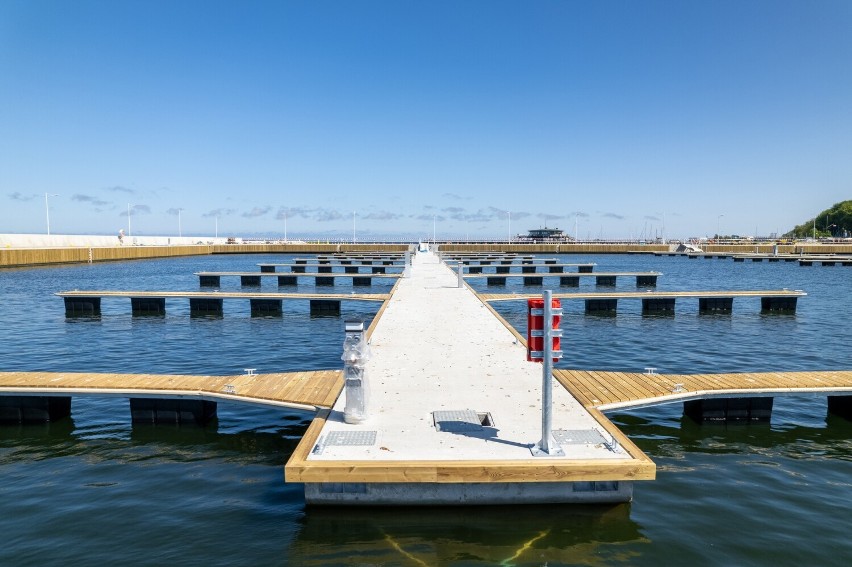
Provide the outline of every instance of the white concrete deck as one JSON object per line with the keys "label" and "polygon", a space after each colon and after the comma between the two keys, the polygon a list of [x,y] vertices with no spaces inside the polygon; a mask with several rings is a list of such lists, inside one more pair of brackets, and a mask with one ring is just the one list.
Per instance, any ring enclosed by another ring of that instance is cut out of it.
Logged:
{"label": "white concrete deck", "polygon": [[[461,498],[469,502],[496,489],[481,483],[505,483],[522,490],[524,483],[540,485],[559,484],[563,487],[547,487],[548,494],[533,497],[539,501],[567,501],[552,495],[552,489],[566,491],[566,481],[597,479],[632,480],[632,475],[653,479],[653,465],[644,455],[632,456],[621,446],[611,447],[612,434],[582,404],[577,401],[556,381],[553,388],[553,431],[582,432],[596,438],[598,442],[561,443],[565,457],[534,457],[529,449],[541,439],[542,365],[526,361],[526,350],[509,329],[467,287],[459,288],[457,276],[432,253],[417,253],[409,277],[401,280],[371,337],[372,358],[365,367],[370,390],[368,419],[357,425],[344,423],[345,392],[340,396],[318,435],[305,435],[314,439],[312,448],[304,450],[305,461],[288,469],[288,480],[314,483],[321,473],[301,474],[308,469],[328,472],[328,482],[360,482],[375,490],[384,478],[391,478],[389,486],[399,494],[398,482],[406,483],[408,494],[428,483],[453,482],[457,488],[479,483],[481,493],[465,493]],[[436,430],[432,412],[464,410],[489,414],[494,424],[479,431],[449,432]],[[364,445],[325,444],[330,434],[338,432],[375,432],[375,443]],[[477,473],[453,470],[441,480],[413,473],[418,464],[431,463],[440,479],[442,463],[464,463]],[[309,501],[347,499],[349,495],[325,495],[310,483],[305,486]],[[521,494],[496,500],[486,495],[484,503],[525,502]],[[630,499],[633,484],[625,481],[616,501]],[[611,463],[610,476],[595,472],[595,463]],[[400,503],[393,494],[376,503]],[[444,494],[436,502],[452,503]],[[361,502],[370,501],[369,495],[361,495]],[[400,481],[400,473],[413,482]],[[382,474],[393,469],[397,476]]]}
{"label": "white concrete deck", "polygon": [[[526,361],[526,350],[513,335],[475,296],[467,287],[457,288],[457,276],[431,253],[415,255],[410,277],[401,281],[371,338],[372,359],[367,363],[366,372],[370,387],[369,420],[356,426],[342,422],[345,392],[338,400],[322,432],[363,430],[378,432],[374,446],[328,446],[311,460],[349,460],[356,459],[389,460],[527,459],[531,457],[530,447],[541,439],[541,401],[542,365]],[[554,406],[553,429],[572,430],[598,429],[609,442],[610,436],[580,404],[555,381],[553,392]],[[483,433],[452,433],[436,431],[432,411],[471,410],[490,413],[494,426]],[[567,458],[598,459],[624,458],[624,452],[614,452],[602,445],[575,444],[564,446]]]}

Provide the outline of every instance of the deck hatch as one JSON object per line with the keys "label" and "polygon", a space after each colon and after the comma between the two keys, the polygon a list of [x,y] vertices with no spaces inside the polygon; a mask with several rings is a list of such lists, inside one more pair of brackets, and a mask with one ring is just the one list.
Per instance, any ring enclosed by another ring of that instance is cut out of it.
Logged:
{"label": "deck hatch", "polygon": [[597,429],[589,429],[587,430],[554,430],[553,433],[555,439],[558,443],[567,445],[592,444],[607,444],[606,440]]}
{"label": "deck hatch", "polygon": [[488,414],[480,414],[473,410],[465,409],[467,410],[457,410],[435,411],[433,413],[434,424],[437,431],[448,432],[469,432],[482,431],[484,423],[483,415],[488,421],[489,426],[491,422]]}

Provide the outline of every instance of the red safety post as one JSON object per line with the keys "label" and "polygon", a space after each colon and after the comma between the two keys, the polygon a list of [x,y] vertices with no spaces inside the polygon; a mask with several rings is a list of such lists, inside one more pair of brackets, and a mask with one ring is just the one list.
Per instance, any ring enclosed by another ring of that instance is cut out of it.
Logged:
{"label": "red safety post", "polygon": [[[544,338],[544,318],[543,314],[544,300],[540,298],[528,299],[527,357],[527,361],[538,362],[543,362]],[[561,313],[561,301],[558,299],[551,299],[551,306],[557,314],[552,316],[552,329],[557,331],[560,327],[561,317],[558,313]],[[560,336],[552,336],[552,348],[553,352],[559,352],[561,349],[561,340]],[[557,362],[559,358],[554,358],[552,362]]]}

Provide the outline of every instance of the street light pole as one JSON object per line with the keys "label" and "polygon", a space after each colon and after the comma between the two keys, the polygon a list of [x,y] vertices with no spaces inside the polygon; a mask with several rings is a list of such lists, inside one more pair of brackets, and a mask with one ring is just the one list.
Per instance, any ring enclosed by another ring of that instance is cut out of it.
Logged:
{"label": "street light pole", "polygon": [[128,203],[127,208],[127,223],[128,227],[127,236],[130,237],[131,235],[131,204]]}
{"label": "street light pole", "polygon": [[181,216],[181,212],[183,209],[184,208],[179,208],[177,209],[178,213],[179,235],[179,237],[182,237]]}
{"label": "street light pole", "polygon": [[355,244],[356,240],[356,224],[355,226],[356,218],[356,211],[353,211],[353,230],[352,243]]}
{"label": "street light pole", "polygon": [[49,237],[50,233],[50,225],[49,208],[48,197],[51,196],[58,196],[58,194],[53,194],[45,193],[46,220],[47,226],[47,234]]}
{"label": "street light pole", "polygon": [[726,215],[720,213],[717,217],[717,231],[716,236],[718,240],[721,236],[720,231],[720,219]]}

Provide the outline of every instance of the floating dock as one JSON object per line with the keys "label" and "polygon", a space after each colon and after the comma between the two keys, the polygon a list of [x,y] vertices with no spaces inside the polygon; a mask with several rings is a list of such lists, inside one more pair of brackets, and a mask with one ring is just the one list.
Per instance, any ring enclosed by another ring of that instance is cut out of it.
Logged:
{"label": "floating dock", "polygon": [[[215,415],[215,403],[223,401],[293,408],[318,413],[285,468],[286,481],[304,483],[307,503],[337,505],[402,505],[592,503],[624,502],[632,499],[633,482],[655,478],[656,465],[605,417],[601,411],[682,402],[686,414],[698,421],[768,421],[773,397],[781,395],[827,395],[829,411],[852,420],[852,371],[678,375],[657,374],[651,367],[645,373],[558,369],[553,372],[553,435],[559,450],[541,457],[533,449],[542,437],[541,365],[527,362],[524,338],[498,315],[489,303],[540,298],[539,294],[477,294],[461,279],[456,266],[443,264],[436,255],[418,253],[406,275],[393,275],[397,282],[389,294],[318,294],[239,292],[71,291],[55,294],[64,297],[68,316],[99,314],[101,297],[130,297],[134,314],[160,314],[167,298],[188,298],[191,305],[219,305],[225,298],[246,298],[262,307],[297,298],[328,306],[349,300],[384,302],[368,331],[372,357],[366,364],[369,413],[363,422],[349,423],[344,419],[348,392],[344,393],[344,372],[337,370],[267,374],[216,376],[80,373],[0,372],[0,422],[52,421],[70,415],[71,396],[98,395],[130,397],[133,422],[167,423],[204,422]],[[584,300],[600,307],[620,299],[642,299],[643,313],[672,311],[677,298],[699,298],[700,311],[729,311],[734,297],[759,297],[763,311],[794,311],[802,290],[554,293],[553,298]],[[217,275],[258,276],[255,272],[210,272]],[[329,276],[327,272],[296,274],[312,277]]]}
{"label": "floating dock", "polygon": [[316,504],[504,504],[559,502],[621,502],[631,500],[634,481],[654,479],[656,466],[599,412],[590,412],[563,388],[553,390],[553,434],[565,452],[563,457],[533,457],[532,447],[542,438],[541,365],[526,361],[526,348],[509,327],[466,286],[459,287],[457,275],[430,253],[416,255],[409,277],[400,280],[369,340],[373,355],[364,368],[370,385],[369,416],[362,424],[344,422],[345,395],[340,397],[331,411],[319,413],[285,468],[287,481],[305,483],[306,501]]}
{"label": "floating dock", "polygon": [[[808,295],[802,290],[764,290],[714,291],[646,291],[631,292],[553,293],[554,299],[585,301],[585,313],[615,313],[620,299],[641,299],[643,313],[674,313],[676,299],[692,298],[699,300],[699,313],[721,313],[733,311],[733,298],[760,298],[761,312],[795,313],[798,298]],[[537,294],[501,293],[480,293],[479,298],[484,302],[507,301],[517,301],[541,297]]]}
{"label": "floating dock", "polygon": [[166,311],[166,299],[189,299],[191,315],[204,315],[221,316],[223,312],[223,303],[225,299],[246,299],[250,301],[252,315],[281,315],[283,311],[282,302],[286,300],[309,300],[311,314],[340,314],[341,301],[373,301],[384,302],[389,298],[390,294],[366,294],[360,293],[336,294],[214,291],[210,292],[160,291],[142,291],[74,290],[59,292],[54,294],[64,299],[67,317],[81,317],[101,316],[101,298],[130,298],[133,316],[164,315]]}

